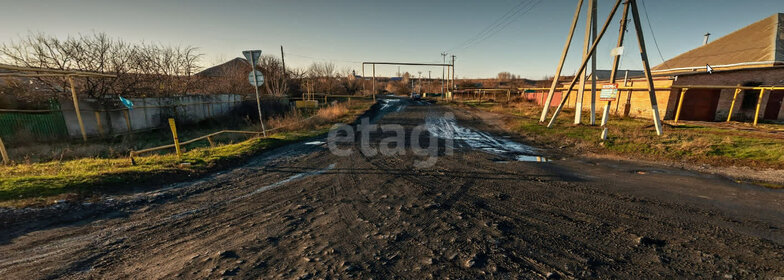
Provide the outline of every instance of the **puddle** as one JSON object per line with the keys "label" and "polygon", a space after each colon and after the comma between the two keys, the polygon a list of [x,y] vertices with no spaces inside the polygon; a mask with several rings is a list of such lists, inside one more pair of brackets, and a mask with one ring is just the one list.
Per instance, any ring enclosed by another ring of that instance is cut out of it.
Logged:
{"label": "puddle", "polygon": [[321,145],[326,143],[323,141],[313,141],[304,143],[306,145]]}
{"label": "puddle", "polygon": [[324,173],[329,170],[334,169],[335,165],[334,163],[323,169],[307,172],[299,173],[282,180],[266,186],[261,187],[254,191],[248,194],[239,197],[232,200],[232,201],[254,195],[277,187],[288,183],[294,181],[307,177]]}
{"label": "puddle", "polygon": [[443,139],[449,139],[460,140],[455,142],[456,146],[480,150],[492,154],[518,161],[537,162],[545,162],[550,161],[545,158],[538,155],[538,149],[510,140],[503,138],[497,138],[487,133],[459,126],[455,120],[451,118],[435,117],[428,116],[426,119],[426,125],[427,129],[430,134]]}
{"label": "puddle", "polygon": [[546,158],[539,156],[522,155],[518,155],[516,158],[517,161],[539,162],[549,162],[550,160]]}
{"label": "puddle", "polygon": [[382,106],[380,109],[380,110],[384,110],[391,107],[396,106],[398,106],[399,107],[394,110],[398,112],[405,106],[399,106],[401,99],[380,99],[380,102]]}
{"label": "puddle", "polygon": [[208,209],[220,204],[229,203],[252,196],[259,193],[275,188],[300,179],[315,175],[323,174],[327,171],[336,168],[334,163],[323,169],[300,173],[296,174],[285,179],[259,188],[252,192],[244,195],[239,196],[229,200],[215,203],[205,206],[197,208],[184,211],[173,215],[167,218],[169,220],[175,220],[183,218]]}

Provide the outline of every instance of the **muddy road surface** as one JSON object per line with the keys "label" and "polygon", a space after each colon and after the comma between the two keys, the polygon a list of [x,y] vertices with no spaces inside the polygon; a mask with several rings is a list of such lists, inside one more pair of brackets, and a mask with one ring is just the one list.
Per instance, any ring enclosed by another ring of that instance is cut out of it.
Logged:
{"label": "muddy road surface", "polygon": [[360,123],[334,131],[332,138],[321,137],[267,152],[245,165],[195,181],[163,186],[159,190],[112,196],[96,203],[69,202],[41,210],[2,210],[0,236],[0,279],[88,278],[285,279],[444,279],[645,278],[772,279],[784,276],[784,192],[734,182],[726,178],[631,162],[586,159],[528,146],[521,140],[508,136],[470,113],[422,101],[382,99],[368,115],[367,125]]}

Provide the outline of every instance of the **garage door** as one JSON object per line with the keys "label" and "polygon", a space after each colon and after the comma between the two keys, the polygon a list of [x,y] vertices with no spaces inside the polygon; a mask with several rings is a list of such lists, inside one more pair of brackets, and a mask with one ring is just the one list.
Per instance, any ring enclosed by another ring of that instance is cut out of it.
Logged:
{"label": "garage door", "polygon": [[719,100],[720,94],[720,89],[690,89],[686,91],[683,102],[680,118],[682,120],[709,121],[714,121]]}

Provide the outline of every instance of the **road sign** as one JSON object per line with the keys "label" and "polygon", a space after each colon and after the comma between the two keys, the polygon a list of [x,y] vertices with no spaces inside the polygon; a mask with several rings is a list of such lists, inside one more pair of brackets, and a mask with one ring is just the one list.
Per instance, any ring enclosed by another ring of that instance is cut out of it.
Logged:
{"label": "road sign", "polygon": [[251,71],[249,75],[249,81],[252,86],[254,86],[257,104],[258,114],[262,130],[264,137],[266,137],[266,130],[264,126],[262,112],[260,102],[260,98],[258,90],[258,87],[263,84],[263,76],[260,72],[255,69],[257,62],[261,54],[261,50],[248,50],[243,52],[243,54],[251,65]]}
{"label": "road sign", "polygon": [[614,84],[603,84],[600,93],[599,101],[614,101],[617,99],[618,93],[618,84],[616,83]]}
{"label": "road sign", "polygon": [[[249,83],[253,86],[259,87],[259,86],[263,85],[264,81],[264,77],[262,73],[262,72],[255,70],[249,73],[248,77]],[[255,71],[255,75],[254,77],[254,73]]]}
{"label": "road sign", "polygon": [[248,50],[242,52],[245,57],[250,64],[254,67],[255,67],[256,61],[257,63],[259,59],[261,54],[261,50]]}

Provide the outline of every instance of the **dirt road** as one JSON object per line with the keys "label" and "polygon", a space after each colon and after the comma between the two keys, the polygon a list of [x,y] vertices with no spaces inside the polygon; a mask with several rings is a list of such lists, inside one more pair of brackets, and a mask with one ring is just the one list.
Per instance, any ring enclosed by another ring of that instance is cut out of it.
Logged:
{"label": "dirt road", "polygon": [[[379,125],[401,125],[407,135],[425,131],[412,138],[405,136],[405,154],[386,155],[375,148],[389,143],[390,131],[368,133],[369,148],[380,152],[372,156],[362,155],[361,132],[354,131],[355,144],[344,143],[334,147],[354,152],[342,157],[330,152],[325,137],[283,147],[252,160],[246,165],[193,182],[174,185],[157,191],[115,196],[93,204],[65,203],[49,209],[0,212],[4,224],[0,232],[0,278],[13,279],[53,278],[79,279],[86,278],[244,278],[323,279],[348,278],[399,279],[446,278],[673,278],[772,278],[784,276],[784,192],[735,183],[727,178],[629,162],[581,159],[527,146],[520,140],[508,137],[472,114],[411,100],[381,100],[369,118]],[[437,160],[431,167],[416,168],[435,155],[411,147],[433,144],[431,135],[440,136]]]}

